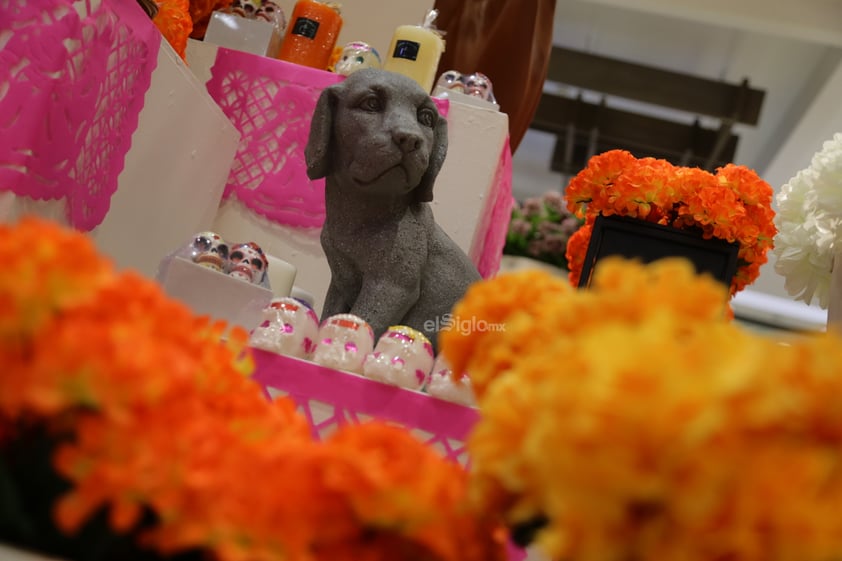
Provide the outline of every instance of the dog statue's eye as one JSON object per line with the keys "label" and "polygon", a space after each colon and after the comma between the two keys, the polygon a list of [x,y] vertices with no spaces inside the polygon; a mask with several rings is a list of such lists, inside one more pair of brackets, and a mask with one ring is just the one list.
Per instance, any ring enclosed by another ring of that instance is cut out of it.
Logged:
{"label": "dog statue's eye", "polygon": [[433,128],[436,118],[435,112],[429,108],[421,108],[418,112],[418,122],[425,126]]}
{"label": "dog statue's eye", "polygon": [[375,95],[371,95],[366,97],[360,102],[359,107],[366,111],[374,112],[378,112],[383,109],[383,105],[380,99]]}

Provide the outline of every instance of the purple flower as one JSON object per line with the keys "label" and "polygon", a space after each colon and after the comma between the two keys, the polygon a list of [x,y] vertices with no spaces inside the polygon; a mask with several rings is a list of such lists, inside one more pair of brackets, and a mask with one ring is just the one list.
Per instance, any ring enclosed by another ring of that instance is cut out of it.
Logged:
{"label": "purple flower", "polygon": [[521,218],[515,218],[510,221],[509,232],[514,235],[519,236],[525,237],[531,232],[532,228],[531,224],[527,221]]}
{"label": "purple flower", "polygon": [[569,236],[576,232],[580,228],[581,224],[577,218],[573,216],[569,216],[562,221],[560,225],[562,231]]}
{"label": "purple flower", "polygon": [[550,235],[545,238],[543,246],[545,253],[556,255],[561,255],[565,254],[567,246],[568,238],[567,236],[559,235]]}
{"label": "purple flower", "polygon": [[536,217],[541,215],[543,210],[543,204],[541,200],[537,198],[527,198],[524,202],[522,208],[523,213],[526,218],[531,218]]}
{"label": "purple flower", "polygon": [[543,195],[543,202],[550,210],[562,215],[567,215],[566,205],[562,194],[557,192],[549,192]]}
{"label": "purple flower", "polygon": [[541,222],[538,226],[538,231],[539,235],[545,237],[558,234],[563,233],[562,226],[561,224],[553,222]]}

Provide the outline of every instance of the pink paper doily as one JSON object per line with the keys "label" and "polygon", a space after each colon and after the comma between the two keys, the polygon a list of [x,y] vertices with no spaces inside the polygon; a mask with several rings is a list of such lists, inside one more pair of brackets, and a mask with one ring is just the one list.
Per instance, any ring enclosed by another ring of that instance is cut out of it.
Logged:
{"label": "pink paper doily", "polygon": [[304,151],[309,134],[310,122],[321,89],[341,81],[342,76],[281,61],[219,47],[207,86],[207,90],[242,136],[226,186],[224,197],[235,196],[253,211],[279,224],[301,227],[321,227],[324,219],[324,180],[312,181],[307,178]]}
{"label": "pink paper doily", "polygon": [[[224,197],[234,196],[252,211],[279,225],[306,228],[320,228],[324,220],[324,180],[311,181],[307,176],[304,150],[308,139],[313,111],[322,89],[344,80],[343,76],[282,61],[225,48],[219,48],[206,86],[209,93],[241,134],[241,141],[225,188]],[[470,256],[484,278],[492,277],[499,268],[511,207],[511,154],[507,140],[498,162],[494,183]],[[449,99],[433,98],[441,114],[447,118],[449,110]]]}
{"label": "pink paper doily", "polygon": [[[314,437],[323,438],[339,426],[350,423],[355,424],[371,418],[388,420],[425,434],[421,437],[432,446],[437,447],[444,456],[457,463],[466,464],[467,459],[464,440],[479,417],[476,409],[448,402],[417,392],[381,383],[353,374],[324,367],[311,362],[275,354],[258,349],[251,349],[257,366],[253,378],[267,393],[271,390],[290,396],[309,421]],[[321,417],[315,413],[317,408],[328,413]]]}
{"label": "pink paper doily", "polygon": [[[307,176],[304,151],[309,135],[311,118],[321,90],[343,80],[343,76],[282,61],[225,48],[219,48],[206,86],[209,93],[242,135],[240,143],[225,190],[224,197],[235,196],[251,210],[278,224],[306,228],[320,228],[324,220],[324,180],[311,181]],[[436,100],[441,113],[446,116],[449,103],[445,100]]]}
{"label": "pink paper doily", "polygon": [[0,3],[1,43],[5,43],[0,52],[0,189],[38,200],[67,199],[67,221],[75,228],[87,231],[101,223],[107,213],[125,160],[157,59],[161,35],[135,1],[117,0],[6,0]]}

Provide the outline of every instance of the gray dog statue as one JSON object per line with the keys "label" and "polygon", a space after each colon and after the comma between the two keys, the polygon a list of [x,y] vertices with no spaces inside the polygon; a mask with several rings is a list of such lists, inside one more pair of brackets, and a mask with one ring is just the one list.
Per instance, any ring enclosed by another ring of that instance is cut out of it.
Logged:
{"label": "gray dog statue", "polygon": [[426,92],[411,78],[385,70],[363,69],[321,92],[313,117],[305,154],[309,179],[326,178],[326,217],[320,239],[332,274],[323,309],[322,319],[338,313],[352,313],[369,322],[378,338],[390,325],[405,325],[423,332],[437,348],[437,331],[447,323],[451,309],[471,284],[481,278],[472,262],[435,221],[429,203],[433,198],[433,185],[447,152],[447,124]]}

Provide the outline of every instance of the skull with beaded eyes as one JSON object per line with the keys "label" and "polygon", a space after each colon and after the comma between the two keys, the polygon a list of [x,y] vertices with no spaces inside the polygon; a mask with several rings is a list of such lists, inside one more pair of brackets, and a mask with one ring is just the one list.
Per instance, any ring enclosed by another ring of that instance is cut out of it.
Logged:
{"label": "skull with beaded eyes", "polygon": [[229,9],[234,14],[250,19],[254,19],[261,6],[260,0],[233,0],[233,1]]}
{"label": "skull with beaded eyes", "polygon": [[193,262],[220,272],[225,272],[227,268],[229,259],[229,245],[222,237],[215,233],[207,231],[199,233],[195,235],[189,247],[190,256]]}
{"label": "skull with beaded eyes", "polygon": [[491,80],[484,74],[478,72],[464,78],[465,86],[465,93],[469,95],[475,96],[487,101],[496,102],[493,92]]}
{"label": "skull with beaded eyes", "polygon": [[279,29],[283,30],[286,26],[287,23],[285,14],[281,7],[275,2],[271,0],[264,0],[255,13],[255,18],[267,21],[275,25]]}
{"label": "skull with beaded eyes", "polygon": [[381,68],[381,60],[378,52],[372,47],[366,43],[362,42],[351,42],[344,47],[338,61],[336,63],[334,69],[336,73],[344,76],[348,76],[358,70],[365,68]]}
{"label": "skull with beaded eyes", "polygon": [[268,260],[260,247],[255,242],[246,242],[232,246],[229,256],[229,269],[228,274],[233,277],[258,285],[263,285],[268,267]]}
{"label": "skull with beaded eyes", "polygon": [[464,92],[465,87],[464,78],[461,72],[454,70],[449,70],[443,73],[442,73],[437,82],[437,86],[448,90],[452,90],[460,92]]}

